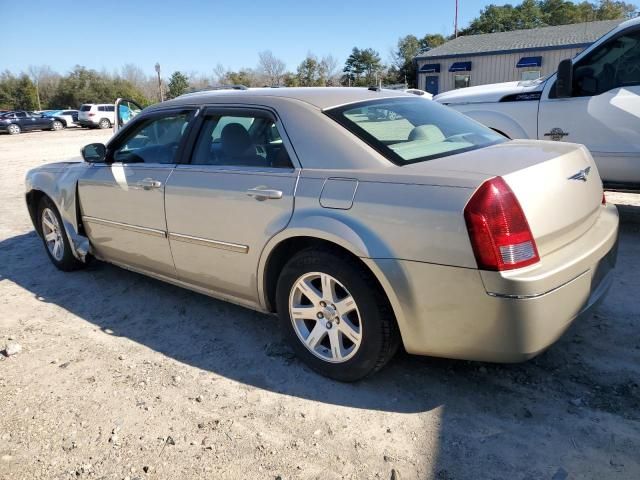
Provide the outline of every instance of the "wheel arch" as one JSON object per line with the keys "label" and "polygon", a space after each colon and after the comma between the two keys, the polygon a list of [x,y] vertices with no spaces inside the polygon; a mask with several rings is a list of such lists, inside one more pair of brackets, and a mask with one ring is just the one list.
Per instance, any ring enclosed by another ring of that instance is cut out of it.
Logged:
{"label": "wheel arch", "polygon": [[276,313],[275,300],[276,287],[278,278],[287,261],[296,253],[307,248],[314,247],[331,250],[339,254],[348,256],[356,260],[358,264],[372,276],[377,286],[385,295],[398,324],[400,326],[399,316],[401,312],[398,299],[389,281],[384,274],[381,269],[377,268],[376,262],[368,258],[366,247],[363,240],[353,231],[350,239],[332,232],[307,229],[299,229],[291,230],[287,229],[272,239],[263,250],[258,267],[258,290],[260,305],[266,311]]}
{"label": "wheel arch", "polygon": [[38,206],[40,202],[43,197],[51,198],[41,190],[36,189],[32,189],[26,193],[26,198],[27,208],[33,225],[36,232],[39,236],[42,236],[42,231],[41,233],[39,222],[37,218],[37,212]]}

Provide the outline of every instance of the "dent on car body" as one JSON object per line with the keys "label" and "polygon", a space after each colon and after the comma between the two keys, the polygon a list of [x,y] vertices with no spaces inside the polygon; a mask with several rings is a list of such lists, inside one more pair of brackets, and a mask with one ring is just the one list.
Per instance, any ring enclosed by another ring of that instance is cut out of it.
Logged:
{"label": "dent on car body", "polygon": [[[52,199],[58,209],[64,225],[73,255],[80,261],[85,262],[90,249],[89,239],[79,233],[79,226],[77,212],[79,207],[77,199],[77,187],[78,181],[87,166],[79,162],[62,162],[45,166],[27,173],[27,191],[40,191]],[[33,209],[37,209],[37,205],[33,205]]]}

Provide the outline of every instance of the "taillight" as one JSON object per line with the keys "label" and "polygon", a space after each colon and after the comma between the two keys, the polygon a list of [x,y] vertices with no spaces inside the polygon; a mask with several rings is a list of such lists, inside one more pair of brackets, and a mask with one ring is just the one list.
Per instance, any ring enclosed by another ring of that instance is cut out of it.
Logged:
{"label": "taillight", "polygon": [[469,201],[464,210],[464,215],[473,250],[480,269],[499,271],[518,268],[533,264],[539,261],[539,256],[536,244],[523,211],[514,193],[501,177],[495,177],[482,184]]}
{"label": "taillight", "polygon": [[88,116],[90,117],[95,116],[95,113],[89,113]]}

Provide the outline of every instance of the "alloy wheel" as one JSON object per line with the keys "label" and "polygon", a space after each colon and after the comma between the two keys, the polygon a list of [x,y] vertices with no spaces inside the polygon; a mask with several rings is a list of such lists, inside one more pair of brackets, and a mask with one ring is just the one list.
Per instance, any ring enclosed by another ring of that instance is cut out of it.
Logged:
{"label": "alloy wheel", "polygon": [[289,297],[289,313],[296,334],[304,346],[315,356],[330,363],[342,363],[352,358],[360,348],[362,341],[362,326],[361,317],[355,300],[346,288],[337,279],[325,273],[317,272],[311,272],[303,275],[294,282]]}
{"label": "alloy wheel", "polygon": [[63,259],[64,253],[64,242],[62,236],[62,231],[56,215],[50,208],[44,208],[42,212],[42,234],[45,240],[48,250],[55,260],[60,261]]}

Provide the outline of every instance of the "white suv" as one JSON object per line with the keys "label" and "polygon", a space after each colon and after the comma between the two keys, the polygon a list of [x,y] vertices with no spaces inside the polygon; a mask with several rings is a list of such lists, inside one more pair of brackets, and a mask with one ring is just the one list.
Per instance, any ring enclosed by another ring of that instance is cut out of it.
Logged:
{"label": "white suv", "polygon": [[115,104],[82,104],[78,116],[78,122],[81,126],[93,128],[98,127],[102,129],[111,128],[115,121]]}

